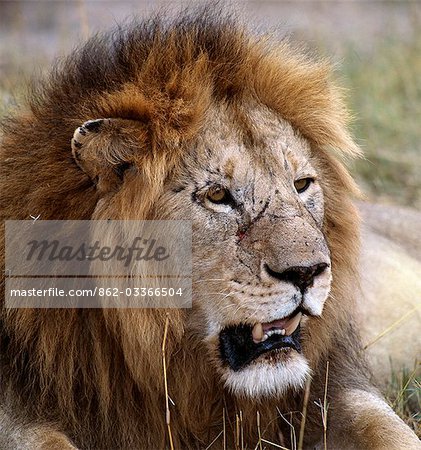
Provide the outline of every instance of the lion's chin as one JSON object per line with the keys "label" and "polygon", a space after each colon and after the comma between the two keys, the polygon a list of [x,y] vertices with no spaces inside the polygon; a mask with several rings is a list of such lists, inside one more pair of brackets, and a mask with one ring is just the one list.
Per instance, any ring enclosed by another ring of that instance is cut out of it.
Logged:
{"label": "lion's chin", "polygon": [[255,399],[261,397],[279,397],[286,393],[290,389],[297,390],[304,387],[305,382],[311,371],[307,362],[304,356],[291,349],[281,350],[276,351],[285,353],[285,357],[271,359],[269,355],[260,358],[241,370],[236,371],[226,368],[222,376],[225,383],[225,387],[233,394],[240,397],[247,397]]}

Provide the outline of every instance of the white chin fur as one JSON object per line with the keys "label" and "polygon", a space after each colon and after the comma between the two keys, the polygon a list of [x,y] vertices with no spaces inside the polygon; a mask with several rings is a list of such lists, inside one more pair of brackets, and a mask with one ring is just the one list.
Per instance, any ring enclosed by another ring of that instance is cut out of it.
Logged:
{"label": "white chin fur", "polygon": [[264,361],[260,361],[236,372],[229,369],[224,373],[223,378],[225,382],[225,387],[231,391],[234,395],[253,398],[264,397],[273,397],[280,396],[285,393],[288,389],[298,389],[303,387],[307,378],[310,374],[310,369],[306,360],[302,355],[297,354],[284,363],[280,362],[275,365]]}

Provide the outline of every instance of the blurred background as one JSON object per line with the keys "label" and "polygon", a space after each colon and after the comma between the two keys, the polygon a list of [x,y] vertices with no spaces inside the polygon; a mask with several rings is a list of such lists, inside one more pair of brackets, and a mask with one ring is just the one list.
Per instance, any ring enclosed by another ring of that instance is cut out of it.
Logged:
{"label": "blurred background", "polygon": [[[348,104],[355,116],[353,131],[356,140],[364,150],[365,158],[352,164],[351,168],[369,199],[421,208],[421,2],[400,0],[396,1],[372,0],[326,1],[245,0],[235,2],[249,22],[262,28],[275,28],[280,35],[289,34],[292,39],[303,43],[318,54],[329,57],[336,63],[337,76],[348,91]],[[55,58],[62,56],[91,34],[110,27],[134,15],[143,16],[158,8],[176,9],[196,2],[160,0],[73,0],[57,1],[33,0],[0,0],[0,116],[17,102],[27,80],[46,71]]]}

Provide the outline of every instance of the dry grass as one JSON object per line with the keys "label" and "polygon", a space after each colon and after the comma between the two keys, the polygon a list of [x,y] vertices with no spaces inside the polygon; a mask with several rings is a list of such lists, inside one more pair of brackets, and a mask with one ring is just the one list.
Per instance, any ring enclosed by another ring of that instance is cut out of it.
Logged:
{"label": "dry grass", "polygon": [[165,391],[165,401],[166,419],[166,423],[168,432],[168,436],[170,444],[170,450],[174,450],[174,447],[171,426],[171,418],[169,404],[169,397],[167,375],[166,350],[167,335],[168,333],[169,317],[167,312],[162,347],[162,353],[163,371]]}
{"label": "dry grass", "polygon": [[[393,371],[389,385],[386,390],[386,399],[390,405],[395,411],[414,431],[421,438],[421,413],[419,405],[421,404],[421,379],[415,375],[420,373],[421,363],[416,363],[412,371],[405,370]],[[276,442],[270,441],[264,438],[264,432],[261,428],[260,417],[260,413],[257,411],[256,423],[258,438],[254,450],[267,450],[271,449],[292,450],[302,450],[303,444],[308,404],[311,387],[311,377],[307,381],[305,389],[301,424],[299,430],[295,430],[292,424],[279,412],[279,417],[285,420],[294,432],[299,431],[298,446],[295,439],[291,439],[292,447],[288,448],[283,446],[280,442]],[[324,450],[328,450],[327,439],[328,423],[327,418],[328,410],[327,395],[329,387],[329,362],[327,362],[324,393],[324,398],[317,403],[321,411],[321,424],[323,428],[323,446]],[[235,428],[235,450],[247,450],[241,437],[243,433],[242,420],[240,420],[242,411],[237,417]],[[210,450],[215,443],[222,439],[224,450],[226,447],[226,437],[225,408],[223,414],[223,428],[219,434],[215,437],[205,450]]]}
{"label": "dry grass", "polygon": [[415,362],[413,370],[404,369],[392,371],[391,378],[385,393],[386,398],[396,413],[413,429],[421,440],[421,412],[420,408],[421,402],[421,362]]}
{"label": "dry grass", "polygon": [[308,378],[306,383],[304,395],[303,406],[302,417],[299,436],[298,446],[298,450],[302,450],[303,448],[304,437],[305,427],[307,415],[307,411],[309,398],[311,385],[311,378]]}

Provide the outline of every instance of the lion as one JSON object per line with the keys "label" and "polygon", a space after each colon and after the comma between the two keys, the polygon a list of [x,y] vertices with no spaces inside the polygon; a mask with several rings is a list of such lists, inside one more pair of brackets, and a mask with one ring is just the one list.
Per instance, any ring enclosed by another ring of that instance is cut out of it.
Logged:
{"label": "lion", "polygon": [[419,364],[421,344],[421,212],[402,207],[368,204],[362,203],[358,205],[363,221],[361,230],[363,246],[359,259],[360,271],[360,292],[358,296],[358,314],[363,318],[360,331],[366,354],[372,367],[376,384],[386,389],[393,373],[403,368],[416,375],[420,373],[414,365]]}
{"label": "lion", "polygon": [[360,154],[347,129],[348,117],[340,89],[332,80],[330,63],[314,60],[289,43],[250,33],[235,18],[203,10],[168,21],[159,17],[92,38],[57,67],[45,82],[37,86],[25,108],[4,122],[1,150],[1,219],[40,220],[56,219],[191,220],[193,232],[193,305],[191,309],[1,309],[1,350],[0,441],[2,448],[59,449],[244,449],[275,445],[288,448],[375,449],[415,449],[421,446],[413,431],[393,412],[374,385],[362,349],[357,311],[359,251],[359,214],[353,200],[359,191],[340,159]]}

